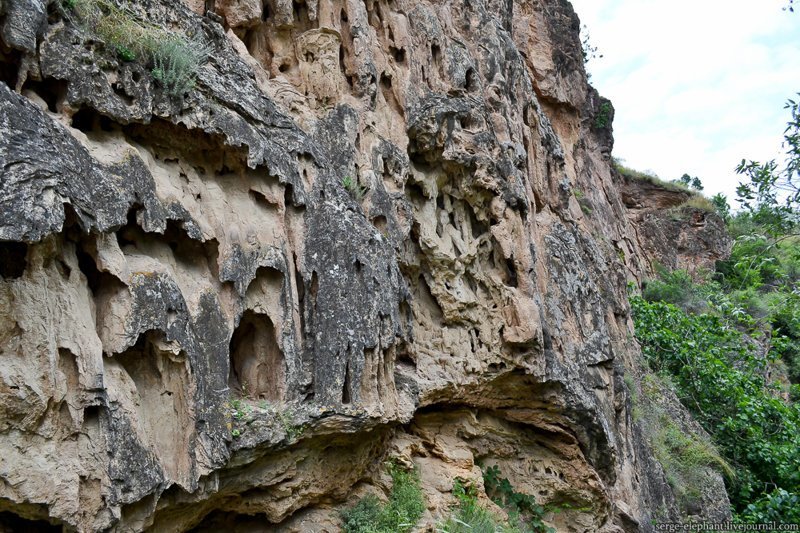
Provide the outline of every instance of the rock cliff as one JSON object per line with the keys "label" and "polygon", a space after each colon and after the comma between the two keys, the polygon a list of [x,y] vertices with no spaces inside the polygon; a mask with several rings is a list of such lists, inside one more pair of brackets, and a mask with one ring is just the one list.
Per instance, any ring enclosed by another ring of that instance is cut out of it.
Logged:
{"label": "rock cliff", "polygon": [[75,12],[79,1],[0,0],[0,471],[0,525],[25,531],[338,531],[339,512],[367,493],[383,494],[389,481],[382,464],[388,458],[419,469],[428,508],[420,527],[431,527],[447,515],[456,477],[482,484],[480,465],[497,465],[518,490],[560,510],[544,517],[557,531],[650,531],[652,521],[726,517],[728,510],[720,477],[708,471],[708,496],[702,505],[687,506],[677,499],[632,412],[643,364],[632,334],[626,284],[640,281],[654,261],[610,161],[612,106],[587,84],[576,16],[567,0],[191,0],[137,0],[123,14],[184,36],[204,52],[193,86],[177,94],[154,77],[152,66],[129,57]]}

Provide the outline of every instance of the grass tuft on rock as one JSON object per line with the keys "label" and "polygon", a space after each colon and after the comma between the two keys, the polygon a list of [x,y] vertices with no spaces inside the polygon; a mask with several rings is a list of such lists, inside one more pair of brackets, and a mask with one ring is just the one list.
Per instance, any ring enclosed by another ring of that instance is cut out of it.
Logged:
{"label": "grass tuft on rock", "polygon": [[197,73],[208,55],[208,48],[183,34],[160,27],[142,20],[128,7],[118,5],[110,0],[69,0],[62,5],[75,13],[85,29],[100,38],[123,61],[138,61],[148,66],[155,80],[172,96],[181,96],[194,87]]}
{"label": "grass tuft on rock", "polygon": [[412,530],[421,517],[425,509],[425,504],[417,471],[406,471],[394,463],[389,463],[388,470],[392,478],[392,488],[388,501],[383,503],[374,495],[369,495],[363,498],[353,507],[342,512],[343,528],[344,533],[404,533]]}

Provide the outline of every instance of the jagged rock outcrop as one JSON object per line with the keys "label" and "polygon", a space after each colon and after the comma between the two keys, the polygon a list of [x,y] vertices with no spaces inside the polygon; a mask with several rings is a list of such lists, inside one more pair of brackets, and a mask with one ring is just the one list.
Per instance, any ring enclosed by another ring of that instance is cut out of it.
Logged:
{"label": "jagged rock outcrop", "polygon": [[714,271],[716,262],[728,257],[731,251],[732,241],[721,218],[706,206],[692,205],[692,201],[700,198],[697,194],[674,185],[660,183],[651,178],[631,176],[616,172],[625,205],[639,244],[643,261],[640,268],[651,276],[655,275],[659,266],[671,270],[681,269],[698,276]]}
{"label": "jagged rock outcrop", "polygon": [[[652,520],[679,520],[685,515],[653,457],[643,428],[633,420],[627,373],[636,377],[641,358],[632,337],[625,283],[642,277],[644,254],[610,167],[611,125],[597,126],[596,114],[611,109],[586,82],[575,14],[567,1],[256,0],[189,2],[143,0],[130,4],[130,16],[182,33],[209,50],[192,90],[176,96],[163,88],[143,61],[128,61],[76,17],[66,1],[2,0],[0,4],[0,436],[0,523],[27,528],[62,527],[68,531],[338,530],[338,510],[387,484],[380,462],[388,455],[419,467],[428,504],[423,526],[446,516],[457,476],[481,482],[478,463],[499,465],[518,490],[565,510],[545,517],[561,531],[649,531]],[[709,473],[709,483],[725,501],[721,478]]]}

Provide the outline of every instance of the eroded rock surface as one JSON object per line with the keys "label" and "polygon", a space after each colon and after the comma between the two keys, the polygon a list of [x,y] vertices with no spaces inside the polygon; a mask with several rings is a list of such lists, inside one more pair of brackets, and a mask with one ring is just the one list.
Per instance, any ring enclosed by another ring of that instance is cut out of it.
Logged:
{"label": "eroded rock surface", "polygon": [[[183,33],[210,50],[191,90],[180,96],[165,92],[142,61],[127,61],[59,2],[2,0],[0,7],[0,436],[0,523],[61,526],[68,531],[215,531],[336,531],[339,510],[388,485],[381,463],[388,456],[419,468],[428,505],[423,528],[447,516],[456,477],[481,481],[479,465],[499,465],[517,489],[565,511],[546,517],[560,531],[648,531],[652,520],[684,518],[635,420],[625,376],[641,366],[627,304],[626,281],[640,279],[649,264],[608,161],[612,141],[610,125],[597,129],[596,114],[609,108],[586,83],[576,17],[567,1],[244,0],[135,2],[130,15]],[[724,495],[720,477],[709,474],[709,483]]]}

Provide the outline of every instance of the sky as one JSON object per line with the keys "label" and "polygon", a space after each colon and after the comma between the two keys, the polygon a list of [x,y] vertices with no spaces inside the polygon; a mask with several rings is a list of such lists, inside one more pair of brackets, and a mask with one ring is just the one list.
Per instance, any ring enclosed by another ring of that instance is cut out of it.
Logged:
{"label": "sky", "polygon": [[602,56],[591,59],[587,66],[593,85],[614,104],[616,114],[614,122],[615,156],[637,170],[651,171],[667,181],[686,173],[700,178],[705,186],[704,194],[710,196],[719,192],[726,194],[733,205],[736,185],[741,178],[733,170],[742,159],[762,161],[772,159],[782,160],[782,134],[790,115],[783,105],[800,91],[800,9],[793,13],[782,10],[789,0],[570,0],[588,32],[590,42]]}

